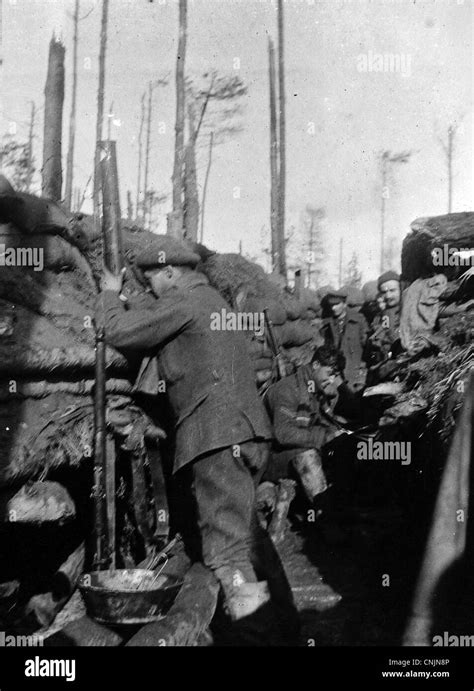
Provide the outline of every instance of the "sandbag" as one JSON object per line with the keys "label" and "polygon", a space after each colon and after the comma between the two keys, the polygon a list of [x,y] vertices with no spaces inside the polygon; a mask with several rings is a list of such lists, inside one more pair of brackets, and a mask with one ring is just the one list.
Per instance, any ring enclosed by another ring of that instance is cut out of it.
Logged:
{"label": "sandbag", "polygon": [[316,337],[315,329],[309,323],[302,320],[296,320],[294,321],[288,321],[283,325],[276,327],[277,338],[282,345],[286,347],[302,345]]}
{"label": "sandbag", "polygon": [[[87,345],[78,341],[75,335],[59,329],[48,319],[38,315],[19,305],[12,306],[10,302],[0,299],[0,326],[8,324],[8,330],[0,339],[0,375],[7,377],[51,373],[60,373],[89,370],[93,369],[95,364],[95,353],[93,345]],[[123,368],[127,365],[125,358],[116,351],[106,347],[106,362],[108,367]]]}
{"label": "sandbag", "polygon": [[259,357],[253,361],[253,363],[255,371],[260,371],[268,369],[271,369],[273,364],[273,359],[270,357]]}
{"label": "sandbag", "polygon": [[267,309],[269,318],[274,325],[280,325],[285,323],[287,316],[284,306],[274,299],[265,299],[260,297],[250,296],[245,301],[243,311],[258,314],[262,313],[264,309]]}
{"label": "sandbag", "polygon": [[300,292],[300,301],[307,310],[311,310],[317,314],[321,313],[320,312],[320,298],[318,292],[307,288],[302,288]]}
{"label": "sandbag", "polygon": [[[61,270],[66,269],[76,269],[82,272],[89,282],[93,283],[92,271],[87,261],[78,248],[68,242],[58,235],[38,234],[27,235],[22,233],[12,226],[1,225],[0,228],[0,244],[5,246],[5,251],[9,248],[19,248],[40,250],[42,258],[42,263],[44,268],[49,269]],[[41,267],[37,273],[43,270]]]}

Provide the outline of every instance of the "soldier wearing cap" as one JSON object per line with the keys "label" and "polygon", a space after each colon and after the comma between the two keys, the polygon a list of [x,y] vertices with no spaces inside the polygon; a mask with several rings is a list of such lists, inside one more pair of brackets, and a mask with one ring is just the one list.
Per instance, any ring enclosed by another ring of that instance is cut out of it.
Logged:
{"label": "soldier wearing cap", "polygon": [[331,289],[324,298],[326,315],[325,313],[321,329],[326,345],[335,347],[344,355],[346,363],[344,371],[344,376],[350,388],[354,391],[361,390],[365,386],[366,368],[363,358],[368,334],[368,326],[365,318],[357,307],[347,308],[347,293],[346,289],[335,290]]}
{"label": "soldier wearing cap", "polygon": [[117,348],[155,353],[161,379],[165,381],[167,405],[172,414],[174,429],[174,476],[192,493],[204,564],[213,570],[223,590],[227,610],[233,622],[263,608],[268,611],[269,597],[266,581],[259,582],[250,560],[250,534],[255,492],[255,478],[263,472],[271,433],[270,423],[257,392],[252,368],[247,352],[245,337],[241,332],[211,329],[211,315],[229,307],[203,274],[194,270],[200,258],[188,246],[168,236],[157,236],[154,245],[137,256],[135,262],[157,299],[150,309],[127,309],[119,297],[122,280],[105,271],[99,298],[105,321],[106,341]]}
{"label": "soldier wearing cap", "polygon": [[397,351],[400,336],[401,296],[400,275],[391,270],[382,274],[377,280],[378,294],[383,302],[383,309],[373,320],[371,333],[368,344],[368,358],[372,366],[379,364],[390,358],[393,353]]}

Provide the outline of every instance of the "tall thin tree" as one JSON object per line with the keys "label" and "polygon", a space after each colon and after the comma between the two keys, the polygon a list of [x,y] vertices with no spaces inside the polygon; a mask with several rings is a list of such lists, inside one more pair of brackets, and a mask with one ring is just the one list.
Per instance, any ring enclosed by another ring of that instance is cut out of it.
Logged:
{"label": "tall thin tree", "polygon": [[186,238],[197,242],[198,238],[199,218],[199,203],[196,162],[196,144],[197,134],[196,115],[193,101],[190,98],[187,105],[188,115],[188,132],[189,132],[185,155],[185,177],[184,175],[185,195],[184,224]]}
{"label": "tall thin tree", "polygon": [[47,78],[44,92],[45,96],[44,123],[43,150],[42,195],[58,202],[61,198],[62,186],[62,158],[61,154],[62,144],[62,123],[64,96],[64,83],[65,79],[64,70],[65,47],[54,35],[50,41]]}
{"label": "tall thin tree", "polygon": [[447,196],[447,201],[448,213],[452,213],[453,197],[453,164],[455,152],[455,141],[457,133],[462,117],[460,117],[458,121],[450,123],[447,128],[446,138],[437,135],[437,139],[444,153],[446,163],[448,187]]}
{"label": "tall thin tree", "polygon": [[284,23],[283,0],[278,0],[278,48],[279,92],[279,235],[278,272],[286,278],[287,273],[286,266],[285,220],[286,178],[286,108],[285,85],[284,35]]}
{"label": "tall thin tree", "polygon": [[276,78],[275,59],[273,41],[269,37],[268,42],[269,66],[269,87],[270,109],[270,162],[271,184],[271,205],[270,214],[271,236],[271,254],[272,270],[279,270],[279,201],[278,203],[279,193],[278,140],[277,125],[276,100]]}
{"label": "tall thin tree", "polygon": [[137,220],[140,219],[143,212],[143,205],[141,202],[141,180],[142,168],[143,146],[143,141],[142,141],[145,116],[145,101],[146,93],[144,92],[141,98],[141,108],[140,125],[138,141],[139,148],[138,149],[138,162],[137,183],[136,202],[135,207]]}
{"label": "tall thin tree", "polygon": [[97,225],[99,221],[100,207],[99,203],[100,181],[100,164],[101,144],[103,132],[104,103],[105,89],[105,76],[106,58],[107,38],[108,22],[109,0],[102,0],[102,11],[100,41],[99,62],[99,73],[97,103],[96,140],[95,144],[94,167],[93,200],[94,217]]}
{"label": "tall thin tree", "polygon": [[151,80],[148,86],[147,126],[146,130],[145,165],[144,174],[144,199],[143,218],[145,227],[149,227],[148,225],[149,221],[148,217],[150,212],[150,202],[148,182],[151,139],[152,100],[152,96],[153,88]]}
{"label": "tall thin tree", "polygon": [[201,203],[201,209],[200,232],[200,242],[203,242],[204,225],[205,211],[205,207],[207,196],[207,192],[210,173],[211,168],[212,164],[212,160],[214,140],[214,133],[212,130],[209,136],[208,159],[203,187]]}
{"label": "tall thin tree", "polygon": [[172,191],[173,211],[169,218],[168,233],[182,238],[183,230],[183,169],[185,152],[184,141],[185,113],[185,65],[187,34],[187,0],[179,0],[179,34],[176,70],[176,108],[174,164],[172,178]]}
{"label": "tall thin tree", "polygon": [[28,156],[28,167],[25,186],[27,192],[31,192],[31,188],[34,168],[33,151],[34,130],[36,113],[35,103],[31,101],[31,112],[29,128],[28,147],[27,158]]}
{"label": "tall thin tree", "polygon": [[73,37],[72,81],[71,110],[70,109],[69,131],[68,148],[66,164],[65,203],[66,209],[71,210],[72,205],[73,183],[74,150],[75,144],[76,123],[77,93],[77,73],[78,51],[78,32],[79,18],[80,0],[75,0],[75,5],[73,19],[74,30]]}
{"label": "tall thin tree", "polygon": [[382,187],[381,202],[381,236],[380,259],[380,273],[384,272],[385,260],[386,209],[386,201],[389,197],[389,189],[388,184],[390,171],[390,167],[394,165],[403,164],[408,162],[413,152],[411,151],[405,151],[397,154],[393,154],[388,150],[384,150],[379,155],[379,159],[381,171],[381,183]]}

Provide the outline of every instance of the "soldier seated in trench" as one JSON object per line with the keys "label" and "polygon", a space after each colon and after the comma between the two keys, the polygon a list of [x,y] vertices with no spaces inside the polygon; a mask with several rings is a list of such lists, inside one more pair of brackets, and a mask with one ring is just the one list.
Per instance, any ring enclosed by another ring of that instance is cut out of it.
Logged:
{"label": "soldier seated in trench", "polygon": [[274,442],[271,462],[264,479],[273,481],[294,471],[302,486],[307,500],[319,515],[318,524],[325,539],[330,542],[342,541],[345,537],[341,529],[342,517],[348,507],[353,471],[350,453],[332,452],[323,466],[323,460],[327,455],[327,445],[344,432],[344,420],[339,416],[343,412],[352,417],[357,416],[358,396],[351,391],[343,379],[345,358],[335,347],[325,345],[316,349],[310,364],[299,368],[296,373],[281,380],[270,388],[267,395],[267,403],[274,429]]}

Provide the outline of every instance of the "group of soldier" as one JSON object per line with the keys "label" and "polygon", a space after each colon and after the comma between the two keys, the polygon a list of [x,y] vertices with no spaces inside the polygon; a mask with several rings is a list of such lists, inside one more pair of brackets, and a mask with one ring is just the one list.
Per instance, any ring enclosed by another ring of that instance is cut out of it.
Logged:
{"label": "group of soldier", "polygon": [[[130,351],[155,359],[160,378],[166,382],[165,393],[154,392],[157,408],[161,397],[166,397],[168,450],[172,458],[172,481],[181,494],[181,528],[190,552],[213,571],[221,586],[225,627],[231,638],[264,645],[290,631],[295,632],[290,593],[283,571],[280,581],[257,565],[266,561],[255,556],[255,534],[259,529],[256,511],[257,488],[266,477],[284,475],[290,466],[298,474],[307,501],[317,506],[326,537],[332,540],[330,486],[343,487],[344,480],[329,483],[320,461],[324,447],[344,431],[344,420],[356,417],[365,380],[389,356],[396,342],[400,316],[400,278],[391,271],[378,279],[381,308],[369,324],[359,308],[347,304],[347,296],[338,290],[325,297],[328,313],[323,322],[324,345],[316,349],[311,362],[270,387],[264,400],[258,394],[243,332],[210,329],[211,315],[229,306],[196,268],[200,258],[188,245],[169,236],[156,236],[155,245],[136,257],[135,266],[148,284],[148,301],[137,306],[121,297],[123,275],[115,276],[105,270],[97,306],[104,324],[107,342],[126,353]],[[288,619],[282,625],[282,611]]]}

